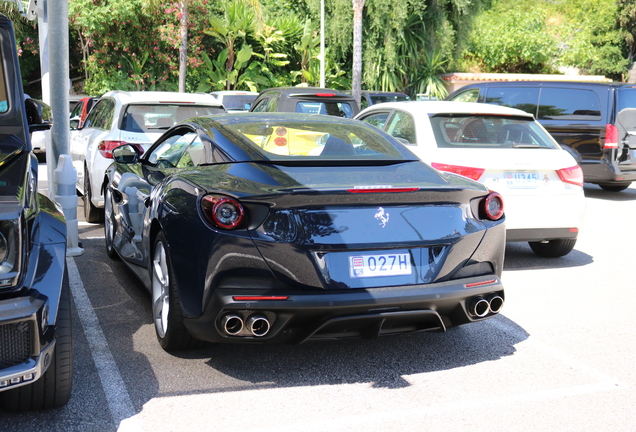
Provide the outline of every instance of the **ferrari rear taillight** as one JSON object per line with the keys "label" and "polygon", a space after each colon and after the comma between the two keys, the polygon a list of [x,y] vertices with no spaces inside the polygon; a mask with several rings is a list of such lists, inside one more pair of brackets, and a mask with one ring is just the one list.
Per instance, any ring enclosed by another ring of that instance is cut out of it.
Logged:
{"label": "ferrari rear taillight", "polygon": [[480,208],[481,212],[481,216],[487,219],[494,221],[498,220],[502,218],[504,214],[504,205],[502,196],[496,192],[491,192],[482,200]]}
{"label": "ferrari rear taillight", "polygon": [[604,145],[604,149],[618,149],[618,128],[611,124],[606,124],[605,138]]}
{"label": "ferrari rear taillight", "polygon": [[461,175],[470,179],[477,181],[481,176],[486,169],[480,168],[460,166],[454,165],[444,164],[433,162],[431,165],[435,168],[441,171],[449,172]]}
{"label": "ferrari rear taillight", "polygon": [[579,186],[583,186],[584,179],[583,176],[583,172],[581,168],[577,165],[563,169],[556,170],[559,177],[563,182],[573,184]]}
{"label": "ferrari rear taillight", "polygon": [[202,198],[201,205],[202,211],[207,220],[214,225],[223,229],[233,229],[238,227],[244,219],[245,213],[242,205],[236,200],[230,197],[215,195],[207,195]]}
{"label": "ferrari rear taillight", "polygon": [[[130,144],[124,141],[106,140],[100,142],[98,146],[98,150],[103,157],[109,159],[113,159],[112,151],[116,148],[120,146]],[[144,153],[143,147],[139,144],[131,144],[140,150],[140,155]]]}

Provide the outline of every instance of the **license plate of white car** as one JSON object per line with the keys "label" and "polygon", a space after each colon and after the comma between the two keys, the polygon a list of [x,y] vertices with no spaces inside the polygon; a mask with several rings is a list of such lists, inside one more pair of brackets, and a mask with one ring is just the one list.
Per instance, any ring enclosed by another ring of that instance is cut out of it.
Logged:
{"label": "license plate of white car", "polygon": [[405,275],[409,275],[413,272],[409,253],[390,253],[388,254],[360,255],[350,256],[349,261],[350,276],[353,278]]}
{"label": "license plate of white car", "polygon": [[538,187],[539,183],[539,177],[538,173],[534,172],[504,172],[504,180],[508,188],[534,188]]}

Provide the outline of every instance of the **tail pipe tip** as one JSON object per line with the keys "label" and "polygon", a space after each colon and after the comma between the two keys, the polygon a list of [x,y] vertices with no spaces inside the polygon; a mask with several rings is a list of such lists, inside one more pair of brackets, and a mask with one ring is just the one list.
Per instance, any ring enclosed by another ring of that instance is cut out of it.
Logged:
{"label": "tail pipe tip", "polygon": [[233,314],[227,314],[222,317],[221,321],[221,325],[226,334],[233,336],[239,334],[243,329],[244,324],[243,320],[240,316]]}
{"label": "tail pipe tip", "polygon": [[269,321],[266,316],[258,314],[254,314],[249,317],[246,322],[247,328],[252,334],[254,336],[258,337],[262,337],[266,335],[269,331],[271,326]]}
{"label": "tail pipe tip", "polygon": [[488,299],[489,306],[490,312],[495,313],[499,313],[503,307],[504,303],[504,299],[500,296],[496,294],[492,294]]}
{"label": "tail pipe tip", "polygon": [[486,316],[490,310],[490,306],[489,302],[485,299],[481,297],[476,297],[472,302],[470,308],[470,312],[471,314],[481,318]]}

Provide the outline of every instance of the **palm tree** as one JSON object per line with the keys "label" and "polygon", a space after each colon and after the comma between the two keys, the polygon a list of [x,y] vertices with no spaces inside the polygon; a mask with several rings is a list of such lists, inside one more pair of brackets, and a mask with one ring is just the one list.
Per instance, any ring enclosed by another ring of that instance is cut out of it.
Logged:
{"label": "palm tree", "polygon": [[362,31],[363,11],[365,0],[352,0],[354,13],[353,32],[353,48],[352,93],[359,107],[360,106],[361,100],[361,87],[362,65]]}

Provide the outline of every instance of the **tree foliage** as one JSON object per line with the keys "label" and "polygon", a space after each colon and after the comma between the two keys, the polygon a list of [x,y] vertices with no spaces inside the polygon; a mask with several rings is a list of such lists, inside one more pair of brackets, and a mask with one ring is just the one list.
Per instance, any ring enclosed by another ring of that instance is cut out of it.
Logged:
{"label": "tree foliage", "polygon": [[[361,84],[362,89],[402,91],[412,94],[427,92],[443,97],[445,88],[439,74],[452,71],[507,72],[556,72],[570,67],[588,74],[603,74],[620,80],[636,52],[636,0],[405,0],[398,2],[366,0],[363,8]],[[188,14],[187,91],[209,91],[223,88],[261,90],[267,87],[319,84],[319,46],[320,0],[187,0]],[[71,78],[84,83],[83,92],[97,96],[110,89],[136,90],[178,90],[179,50],[183,35],[180,31],[181,6],[185,0],[69,0],[69,14],[71,49]],[[351,88],[353,65],[353,0],[325,0],[326,84],[334,88]],[[37,84],[39,69],[37,30],[32,23],[24,23],[16,30],[23,74]]]}
{"label": "tree foliage", "polygon": [[526,73],[555,72],[568,68],[578,69],[582,74],[600,74],[619,79],[626,70],[628,61],[624,54],[624,36],[617,24],[618,9],[615,0],[564,0],[560,2],[528,0],[499,0],[489,9],[477,15],[466,46],[462,54],[464,69],[488,72],[522,72]]}

